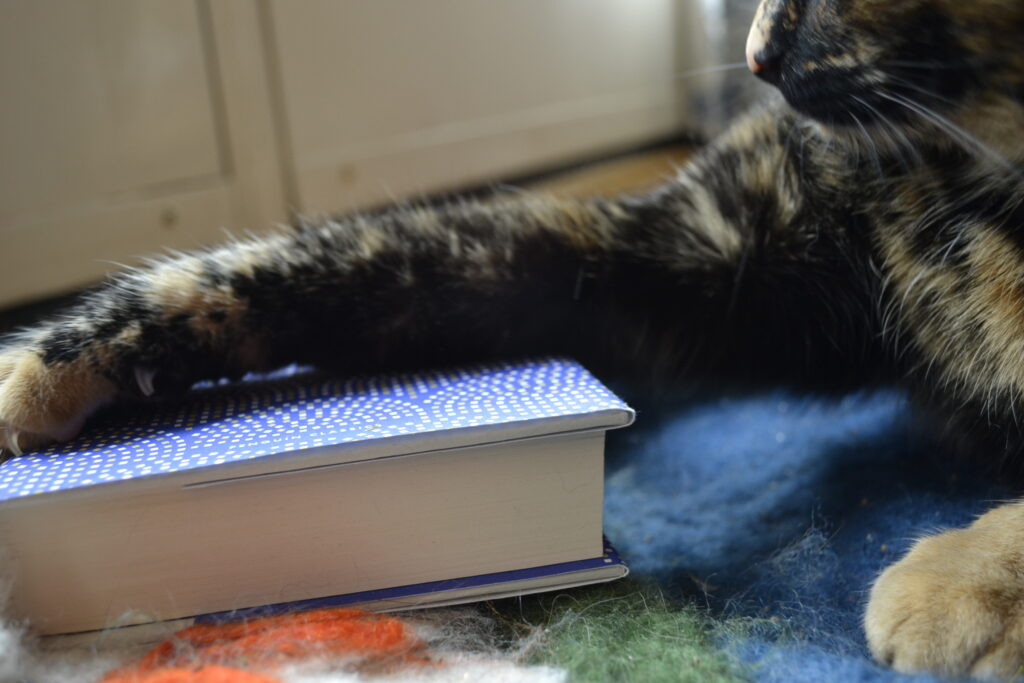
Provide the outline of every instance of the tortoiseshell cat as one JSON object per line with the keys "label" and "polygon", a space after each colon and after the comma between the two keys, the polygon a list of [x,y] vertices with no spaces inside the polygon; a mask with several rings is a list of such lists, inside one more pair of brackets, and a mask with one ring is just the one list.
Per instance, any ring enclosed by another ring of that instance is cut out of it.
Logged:
{"label": "tortoiseshell cat", "polygon": [[[865,381],[907,383],[930,410],[941,409],[978,450],[997,459],[1024,449],[1024,0],[763,0],[750,33],[747,62],[758,76],[776,85],[781,94],[743,118],[666,186],[651,194],[614,200],[570,201],[520,197],[485,203],[457,202],[438,208],[407,207],[302,226],[298,230],[182,256],[114,278],[61,317],[11,339],[0,357],[0,440],[10,452],[74,434],[92,410],[119,395],[149,396],[201,379],[300,361],[359,371],[553,352],[573,355],[597,370],[621,369],[684,381],[707,379],[842,389]],[[995,509],[971,527],[925,539],[875,583],[865,623],[875,657],[900,669],[1010,677],[1024,662],[1024,504]]]}

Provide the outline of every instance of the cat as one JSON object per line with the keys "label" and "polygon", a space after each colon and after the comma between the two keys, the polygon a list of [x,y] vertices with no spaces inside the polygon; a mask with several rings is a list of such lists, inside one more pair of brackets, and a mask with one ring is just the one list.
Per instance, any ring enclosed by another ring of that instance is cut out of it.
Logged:
{"label": "cat", "polygon": [[[597,371],[693,381],[780,384],[839,391],[870,382],[907,385],[925,411],[941,411],[958,435],[992,458],[1021,456],[1024,446],[1024,222],[1024,1],[1007,0],[762,0],[746,45],[748,66],[777,91],[704,149],[666,186],[647,194],[614,199],[562,200],[525,195],[429,206],[411,205],[299,225],[295,229],[174,257],[116,276],[62,315],[8,339],[0,356],[0,443],[15,454],[50,440],[70,438],[96,408],[120,396],[142,398],[187,387],[195,381],[303,361],[351,372],[550,353],[570,354]],[[1024,663],[1024,504],[999,507],[969,527],[923,539],[874,584],[864,622],[874,657],[900,671],[1009,677]]]}

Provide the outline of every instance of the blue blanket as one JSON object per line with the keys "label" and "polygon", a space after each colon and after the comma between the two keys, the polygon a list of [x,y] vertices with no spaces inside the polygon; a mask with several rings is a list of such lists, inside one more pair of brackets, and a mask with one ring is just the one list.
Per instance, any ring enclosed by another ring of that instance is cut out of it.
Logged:
{"label": "blue blanket", "polygon": [[684,403],[661,400],[652,410],[641,407],[637,425],[610,438],[605,527],[635,573],[653,579],[677,597],[705,604],[722,624],[747,623],[741,634],[722,628],[722,643],[751,667],[757,681],[891,681],[905,678],[872,663],[859,622],[873,577],[905,552],[915,537],[941,528],[964,525],[995,503],[1014,495],[1009,486],[978,475],[970,466],[941,454],[935,440],[913,425],[905,397],[893,391],[854,395],[839,399],[817,399],[776,392],[753,397],[720,398]]}

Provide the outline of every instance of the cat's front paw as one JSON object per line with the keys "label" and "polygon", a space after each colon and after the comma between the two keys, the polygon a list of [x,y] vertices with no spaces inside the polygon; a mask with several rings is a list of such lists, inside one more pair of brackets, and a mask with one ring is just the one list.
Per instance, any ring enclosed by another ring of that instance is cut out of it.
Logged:
{"label": "cat's front paw", "polygon": [[16,455],[53,441],[69,439],[77,433],[88,416],[103,404],[113,399],[116,393],[114,384],[94,370],[84,358],[67,361],[45,362],[42,352],[30,345],[10,347],[0,351],[0,448]]}
{"label": "cat's front paw", "polygon": [[1016,504],[994,509],[966,529],[947,532],[918,541],[905,558],[887,569],[874,584],[865,618],[865,628],[870,648],[877,660],[905,673],[930,672],[952,676],[967,674],[988,679],[1011,679],[1024,671],[1024,506]]}

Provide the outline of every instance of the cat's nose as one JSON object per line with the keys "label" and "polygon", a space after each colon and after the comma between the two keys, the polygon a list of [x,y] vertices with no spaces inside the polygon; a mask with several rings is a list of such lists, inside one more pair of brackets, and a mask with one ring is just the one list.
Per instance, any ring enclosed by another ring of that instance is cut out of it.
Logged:
{"label": "cat's nose", "polygon": [[746,39],[746,66],[752,73],[763,81],[776,85],[782,77],[782,59],[783,51],[776,46],[769,44],[766,29],[767,22],[759,16]]}
{"label": "cat's nose", "polygon": [[748,36],[746,46],[746,58],[748,67],[751,72],[763,80],[773,85],[778,85],[781,78],[784,50],[768,40],[772,32],[773,14],[769,2],[765,1],[760,4]]}
{"label": "cat's nose", "polygon": [[747,58],[747,64],[751,72],[759,78],[773,85],[778,85],[782,74],[782,54],[773,52],[768,50],[763,50],[752,54],[748,51]]}

